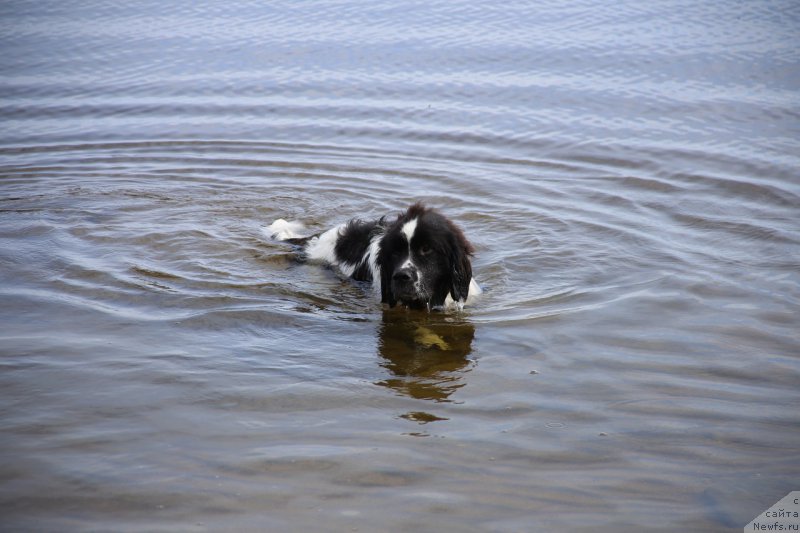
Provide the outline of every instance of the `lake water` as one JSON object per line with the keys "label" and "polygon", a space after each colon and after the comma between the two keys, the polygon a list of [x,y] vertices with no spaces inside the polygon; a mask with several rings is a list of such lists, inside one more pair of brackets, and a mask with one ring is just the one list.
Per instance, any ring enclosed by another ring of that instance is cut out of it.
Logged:
{"label": "lake water", "polygon": [[[270,7],[260,2],[3,2],[0,6],[0,522],[6,531],[738,531],[800,483],[800,7],[795,0],[752,2],[478,2],[300,1]],[[460,315],[383,310],[368,289],[319,266],[296,263],[291,247],[266,239],[261,229],[277,218],[301,220],[314,229],[399,211],[417,199],[438,208],[462,226],[477,250],[473,267],[485,296]]]}

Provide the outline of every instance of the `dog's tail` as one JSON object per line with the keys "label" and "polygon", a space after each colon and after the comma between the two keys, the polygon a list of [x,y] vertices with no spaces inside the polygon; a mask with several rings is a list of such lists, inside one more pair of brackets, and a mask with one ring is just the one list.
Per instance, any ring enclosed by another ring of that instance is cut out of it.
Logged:
{"label": "dog's tail", "polygon": [[262,230],[269,238],[300,246],[304,245],[315,235],[304,235],[305,226],[302,222],[296,221],[287,221],[284,219],[277,219],[270,225]]}
{"label": "dog's tail", "polygon": [[306,236],[301,233],[305,228],[304,223],[297,221],[287,221],[284,219],[276,219],[271,225],[264,229],[264,232],[269,235],[270,238],[282,241],[293,239],[305,238]]}

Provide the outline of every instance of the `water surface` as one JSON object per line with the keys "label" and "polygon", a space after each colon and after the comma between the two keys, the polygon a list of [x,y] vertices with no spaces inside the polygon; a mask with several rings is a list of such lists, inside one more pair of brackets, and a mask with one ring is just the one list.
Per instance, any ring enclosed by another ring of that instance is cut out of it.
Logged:
{"label": "water surface", "polygon": [[[0,496],[3,530],[541,531],[736,531],[800,484],[800,179],[800,11],[796,2],[585,2],[575,3],[373,2],[298,2],[277,7],[242,1],[221,3],[5,2],[0,7],[0,435]],[[314,229],[398,211],[417,199],[439,208],[462,226],[477,250],[473,267],[486,295],[465,313],[446,315],[383,309],[367,288],[317,266],[296,263],[290,247],[266,239],[261,229],[278,217],[301,220]]]}

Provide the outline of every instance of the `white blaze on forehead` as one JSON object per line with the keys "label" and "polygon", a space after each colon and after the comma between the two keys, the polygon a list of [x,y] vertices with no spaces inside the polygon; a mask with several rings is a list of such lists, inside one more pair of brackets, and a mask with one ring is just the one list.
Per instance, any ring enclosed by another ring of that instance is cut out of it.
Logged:
{"label": "white blaze on forehead", "polygon": [[410,245],[410,243],[417,227],[418,220],[419,219],[415,218],[410,221],[404,224],[402,228],[401,227],[401,231],[406,237]]}
{"label": "white blaze on forehead", "polygon": [[405,235],[408,243],[408,248],[409,254],[407,260],[399,267],[404,269],[407,268],[412,268],[415,266],[411,260],[411,241],[415,232],[417,227],[418,220],[419,219],[415,218],[407,222],[403,225],[401,229],[401,233]]}

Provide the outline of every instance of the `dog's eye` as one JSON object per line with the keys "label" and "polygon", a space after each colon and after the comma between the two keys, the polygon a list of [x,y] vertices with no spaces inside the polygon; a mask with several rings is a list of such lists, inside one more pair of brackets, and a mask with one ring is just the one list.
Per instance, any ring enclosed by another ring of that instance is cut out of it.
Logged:
{"label": "dog's eye", "polygon": [[428,245],[424,245],[420,247],[419,251],[420,255],[424,256],[428,255],[432,252],[432,248]]}

